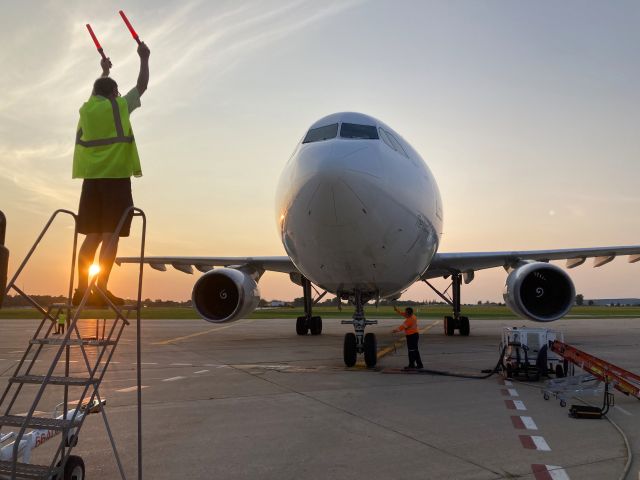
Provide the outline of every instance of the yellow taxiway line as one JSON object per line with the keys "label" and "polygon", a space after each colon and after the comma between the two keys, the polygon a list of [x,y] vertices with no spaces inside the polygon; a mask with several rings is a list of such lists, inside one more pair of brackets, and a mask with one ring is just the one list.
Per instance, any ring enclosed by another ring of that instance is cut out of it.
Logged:
{"label": "yellow taxiway line", "polygon": [[230,328],[235,325],[241,324],[244,325],[253,321],[253,319],[251,319],[241,322],[236,322],[226,325],[212,328],[201,332],[197,332],[189,335],[172,338],[164,341],[157,342],[153,342],[152,345],[167,345],[175,343],[184,340],[207,334],[214,332],[219,331]]}
{"label": "yellow taxiway line", "polygon": [[[393,351],[394,351],[403,344],[407,342],[404,334],[402,339],[397,340],[390,345],[389,345],[377,351],[377,359],[379,360]],[[438,320],[423,328],[419,330],[419,333],[425,333],[442,322]],[[361,360],[356,364],[355,368],[366,368],[363,360]]]}
{"label": "yellow taxiway line", "polygon": [[[403,338],[396,341],[392,344],[382,349],[377,352],[377,359],[381,359],[392,351],[394,351],[401,345],[406,342],[406,338]],[[419,330],[419,333],[424,333],[431,329],[441,322],[438,320],[424,328]]]}

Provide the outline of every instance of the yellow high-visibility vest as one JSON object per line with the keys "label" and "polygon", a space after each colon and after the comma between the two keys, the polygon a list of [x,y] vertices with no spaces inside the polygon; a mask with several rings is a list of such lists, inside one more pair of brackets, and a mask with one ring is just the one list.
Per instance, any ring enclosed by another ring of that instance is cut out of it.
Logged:
{"label": "yellow high-visibility vest", "polygon": [[130,122],[127,101],[121,97],[110,99],[100,96],[92,96],[80,109],[80,117],[76,137],[76,143],[74,152],[72,178],[127,178],[133,176],[142,176],[140,161]]}

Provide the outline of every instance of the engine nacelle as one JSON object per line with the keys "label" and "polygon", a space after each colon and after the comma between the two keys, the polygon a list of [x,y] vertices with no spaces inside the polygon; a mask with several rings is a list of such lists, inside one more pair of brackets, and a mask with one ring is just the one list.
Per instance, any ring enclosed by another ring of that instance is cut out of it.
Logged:
{"label": "engine nacelle", "polygon": [[547,322],[556,320],[566,315],[574,304],[575,296],[575,289],[572,281],[565,271],[554,265],[542,262],[530,262],[516,268],[507,276],[503,297],[508,307],[515,313],[523,317],[540,322]]}
{"label": "engine nacelle", "polygon": [[213,323],[220,323],[238,320],[255,310],[260,300],[260,295],[257,283],[260,275],[251,275],[239,270],[227,268],[218,268],[207,273],[200,277],[193,287],[192,296],[193,305],[197,312],[206,320]]}

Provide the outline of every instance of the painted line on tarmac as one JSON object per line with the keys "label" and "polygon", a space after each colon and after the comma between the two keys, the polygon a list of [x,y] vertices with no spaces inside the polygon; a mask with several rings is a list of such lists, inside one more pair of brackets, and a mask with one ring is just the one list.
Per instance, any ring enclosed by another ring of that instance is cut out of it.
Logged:
{"label": "painted line on tarmac", "polygon": [[512,425],[517,429],[538,430],[538,428],[532,417],[526,416],[511,416]]}
{"label": "painted line on tarmac", "polygon": [[532,471],[536,480],[570,480],[570,477],[562,467],[553,465],[531,464]]}
{"label": "painted line on tarmac", "polygon": [[171,382],[187,378],[183,376],[175,376],[177,377],[172,377],[161,380],[164,382]]}
{"label": "painted line on tarmac", "polygon": [[527,410],[523,402],[518,400],[505,400],[505,404],[508,409],[525,411]]}
{"label": "painted line on tarmac", "polygon": [[[137,391],[137,386],[133,386],[131,387],[124,388],[116,390],[115,391],[115,392],[126,393],[134,391]],[[141,388],[142,389],[148,388],[148,386],[146,386],[142,385]]]}
{"label": "painted line on tarmac", "polygon": [[541,451],[552,451],[545,439],[541,436],[519,435],[520,442],[525,449],[529,449]]}
{"label": "painted line on tarmac", "polygon": [[[377,360],[382,358],[390,353],[395,350],[404,343],[406,343],[406,337],[396,341],[390,345],[382,349],[377,352]],[[424,333],[431,329],[442,322],[438,320],[429,325],[423,329],[419,330],[419,333]]]}
{"label": "painted line on tarmac", "polygon": [[210,329],[201,332],[197,332],[189,335],[177,337],[162,341],[158,342],[152,342],[152,345],[167,345],[184,340],[207,334],[218,331],[224,330],[240,324],[245,325],[253,321],[255,319],[251,319],[241,322],[235,322],[231,324]]}
{"label": "painted line on tarmac", "polygon": [[[625,414],[629,416],[633,416],[633,414],[625,409],[621,407],[617,406],[614,406],[614,408]],[[639,476],[639,480],[640,480],[640,474]]]}
{"label": "painted line on tarmac", "polygon": [[200,374],[205,373],[210,371],[208,370],[204,369],[206,370],[200,370],[193,373],[196,374]]}

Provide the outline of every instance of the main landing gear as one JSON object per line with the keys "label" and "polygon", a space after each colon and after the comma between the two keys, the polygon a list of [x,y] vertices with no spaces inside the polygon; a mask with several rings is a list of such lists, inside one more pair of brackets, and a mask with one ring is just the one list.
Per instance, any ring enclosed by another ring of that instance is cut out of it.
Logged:
{"label": "main landing gear", "polygon": [[343,320],[341,324],[352,324],[356,333],[350,332],[345,334],[344,341],[343,354],[344,362],[347,367],[353,367],[356,363],[358,354],[363,353],[366,366],[369,368],[375,367],[377,362],[377,343],[375,333],[370,333],[364,334],[365,327],[368,325],[378,324],[376,320],[366,320],[364,313],[364,305],[367,300],[363,299],[361,292],[356,291],[354,295],[354,302],[355,310],[352,320]]}
{"label": "main landing gear", "polygon": [[[468,317],[460,315],[460,295],[462,279],[462,273],[454,273],[452,276],[451,285],[442,293],[426,280],[422,280],[431,288],[446,302],[453,307],[453,316],[444,316],[444,333],[448,336],[453,336],[457,328],[461,336],[469,336],[470,332],[470,325]],[[445,295],[448,289],[451,288],[452,292],[450,298]]]}
{"label": "main landing gear", "polygon": [[307,335],[309,332],[313,335],[320,335],[322,331],[322,320],[320,316],[312,316],[312,308],[313,304],[320,300],[326,293],[326,291],[322,294],[314,301],[312,297],[311,287],[311,282],[303,276],[302,279],[302,283],[304,298],[304,316],[297,317],[296,326],[296,333],[299,335]]}

